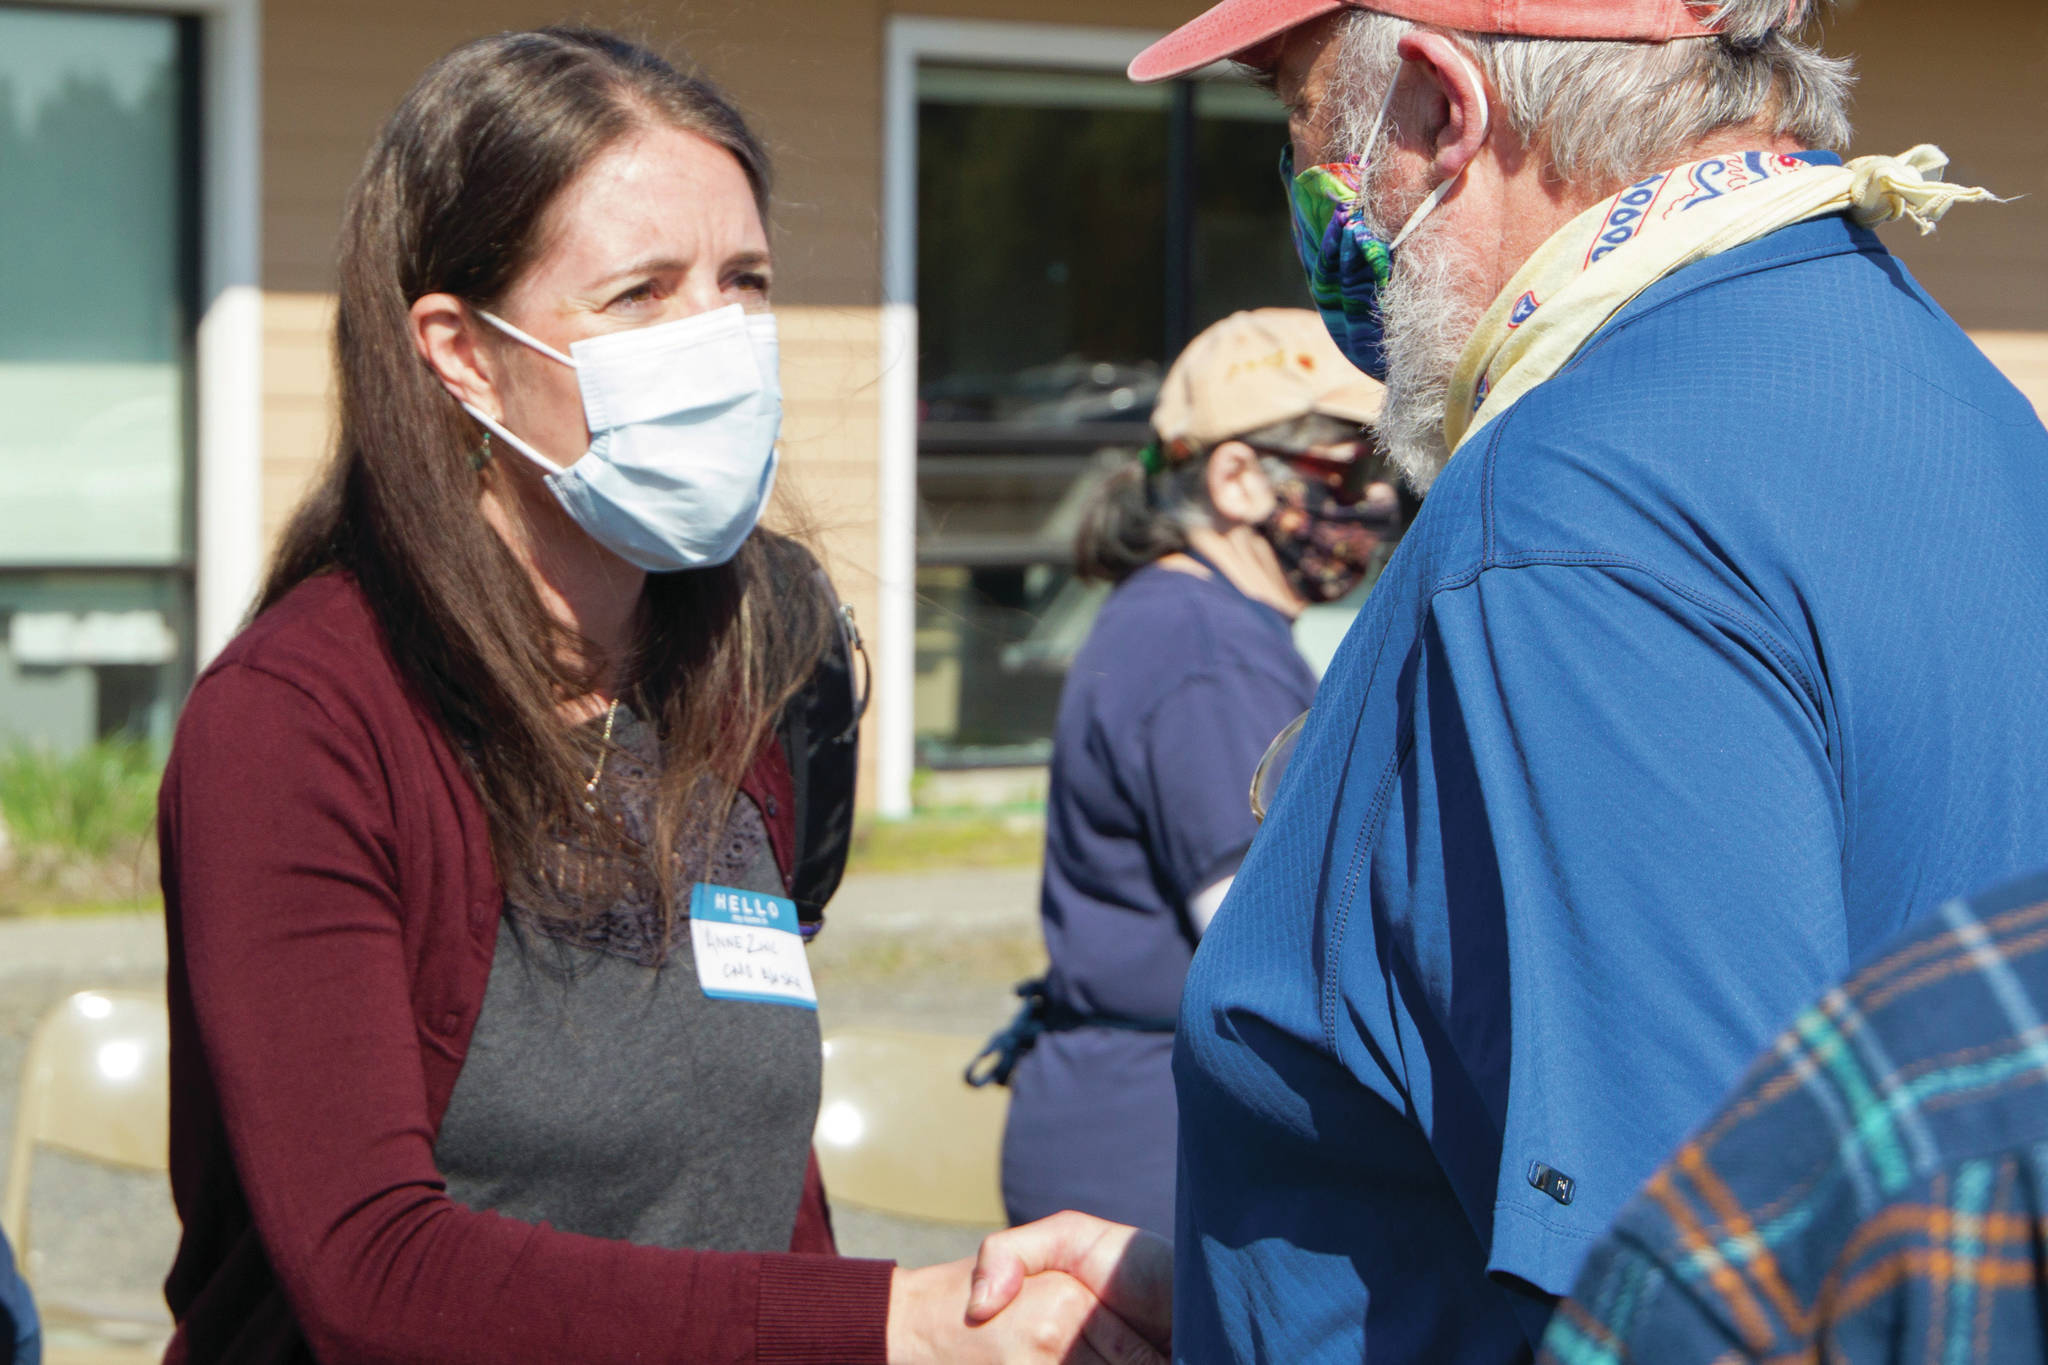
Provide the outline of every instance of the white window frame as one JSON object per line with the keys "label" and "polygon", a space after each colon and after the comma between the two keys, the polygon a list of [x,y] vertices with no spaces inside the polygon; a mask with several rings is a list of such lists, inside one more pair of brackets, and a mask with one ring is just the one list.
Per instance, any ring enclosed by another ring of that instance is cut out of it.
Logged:
{"label": "white window frame", "polygon": [[202,296],[196,342],[197,402],[194,515],[195,655],[202,666],[230,639],[254,598],[264,558],[262,519],[261,74],[261,0],[35,0],[44,6],[187,15],[201,20],[202,154],[200,273]]}
{"label": "white window frame", "polygon": [[923,61],[958,61],[1076,71],[1121,71],[1161,34],[1152,30],[895,16],[887,21],[885,45],[881,343],[883,368],[880,394],[879,603],[877,675],[878,813],[886,819],[909,816],[915,757],[915,679],[918,332],[917,303],[917,70]]}

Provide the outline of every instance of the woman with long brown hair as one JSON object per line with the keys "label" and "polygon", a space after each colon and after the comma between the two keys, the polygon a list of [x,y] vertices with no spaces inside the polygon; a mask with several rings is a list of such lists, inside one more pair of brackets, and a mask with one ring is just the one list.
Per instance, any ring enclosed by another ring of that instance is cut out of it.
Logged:
{"label": "woman with long brown hair", "polygon": [[820,1078],[815,1006],[790,889],[792,776],[775,728],[831,646],[834,602],[806,551],[756,524],[774,483],[780,396],[770,289],[767,156],[730,102],[641,48],[592,30],[506,34],[465,45],[430,69],[385,126],[348,201],[339,257],[339,442],[326,474],[292,520],[251,624],[198,682],[183,718],[162,794],[161,835],[171,955],[173,1183],[185,1233],[166,1291],[178,1321],[171,1361],[875,1361],[1145,1358],[1134,1336],[1070,1278],[1046,1274],[986,1327],[966,1326],[969,1269],[837,1260],[810,1144]]}

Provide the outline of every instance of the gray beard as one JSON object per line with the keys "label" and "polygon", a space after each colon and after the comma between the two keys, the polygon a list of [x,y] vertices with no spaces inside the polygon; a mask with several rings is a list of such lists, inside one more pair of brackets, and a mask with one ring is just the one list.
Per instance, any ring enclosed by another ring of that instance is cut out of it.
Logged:
{"label": "gray beard", "polygon": [[[1472,273],[1458,244],[1443,233],[1441,219],[1426,220],[1395,254],[1392,277],[1379,296],[1387,370],[1385,403],[1377,424],[1377,434],[1387,456],[1416,492],[1426,492],[1450,458],[1443,427],[1452,376],[1485,308],[1465,298],[1458,285]],[[1402,224],[1369,223],[1381,240],[1391,240]],[[1367,204],[1377,198],[1368,185]]]}

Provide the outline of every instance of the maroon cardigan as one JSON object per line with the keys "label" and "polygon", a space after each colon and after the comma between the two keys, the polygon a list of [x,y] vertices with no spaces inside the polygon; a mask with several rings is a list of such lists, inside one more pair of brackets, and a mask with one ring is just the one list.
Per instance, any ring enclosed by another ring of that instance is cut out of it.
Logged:
{"label": "maroon cardigan", "polygon": [[[559,1232],[453,1204],[433,1163],[433,1145],[485,993],[503,902],[480,801],[440,727],[403,681],[376,620],[353,581],[337,574],[305,583],[238,637],[199,680],[182,716],[159,806],[169,949],[172,1185],[184,1233],[165,1291],[178,1325],[166,1362],[360,1361],[495,1365],[508,1361],[850,1363],[883,1362],[891,1264],[836,1258],[814,1159],[790,1255],[668,1251]],[[786,768],[776,752],[753,777],[785,872],[790,852]]]}

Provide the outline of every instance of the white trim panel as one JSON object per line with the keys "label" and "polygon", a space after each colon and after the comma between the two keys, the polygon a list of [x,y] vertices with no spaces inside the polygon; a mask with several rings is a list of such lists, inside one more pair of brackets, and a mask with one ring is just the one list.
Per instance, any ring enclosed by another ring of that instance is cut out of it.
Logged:
{"label": "white trim panel", "polygon": [[916,616],[917,396],[919,319],[915,303],[889,302],[881,313],[882,377],[881,381],[880,558],[878,732],[878,813],[885,819],[900,819],[912,814],[912,781],[915,762]]}
{"label": "white trim panel", "polygon": [[206,73],[205,281],[206,306],[200,328],[198,355],[200,382],[196,568],[197,656],[203,665],[227,643],[253,602],[264,560],[262,455],[263,363],[264,336],[261,284],[261,0],[216,0],[207,14],[203,61]]}

